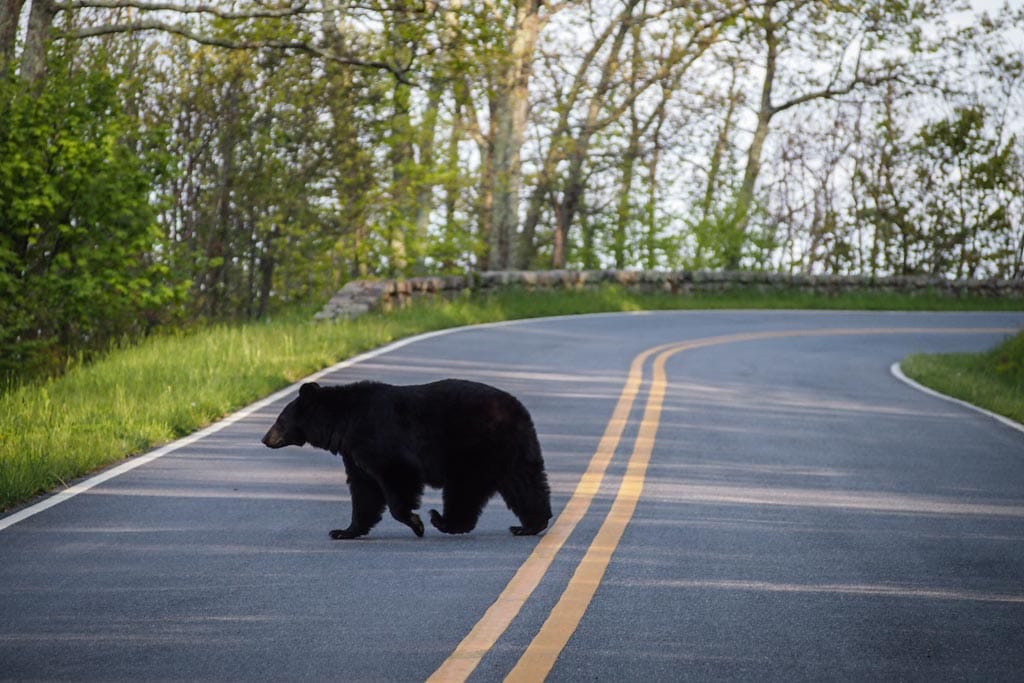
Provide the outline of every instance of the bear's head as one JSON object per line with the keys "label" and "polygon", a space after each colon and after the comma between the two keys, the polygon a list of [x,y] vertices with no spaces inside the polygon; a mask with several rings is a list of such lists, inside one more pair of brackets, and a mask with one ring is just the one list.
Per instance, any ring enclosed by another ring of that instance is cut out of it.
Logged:
{"label": "bear's head", "polygon": [[309,412],[320,388],[318,384],[312,382],[301,385],[299,392],[299,396],[285,407],[277,418],[275,422],[262,439],[262,443],[271,448],[275,449],[290,445],[303,446],[308,440],[305,427],[306,421],[305,417]]}

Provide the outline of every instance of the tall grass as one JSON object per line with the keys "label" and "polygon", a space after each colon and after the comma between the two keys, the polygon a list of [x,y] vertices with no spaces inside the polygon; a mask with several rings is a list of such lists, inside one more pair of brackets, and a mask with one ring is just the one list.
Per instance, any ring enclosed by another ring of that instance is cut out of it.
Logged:
{"label": "tall grass", "polygon": [[611,286],[583,292],[538,292],[508,291],[490,296],[423,303],[394,313],[367,315],[352,321],[315,324],[308,315],[296,314],[248,324],[216,325],[185,333],[159,335],[72,370],[58,379],[14,389],[0,395],[0,509],[5,509],[91,471],[182,436],[315,371],[356,354],[418,332],[482,322],[560,314],[675,308],[868,308],[873,309],[1014,307],[1014,302],[994,300],[966,302],[951,299],[881,295],[824,298],[799,294],[726,294],[689,297],[633,293]]}
{"label": "tall grass", "polygon": [[210,326],[196,331],[155,336],[131,348],[116,351],[95,362],[74,368],[61,377],[44,383],[19,387],[0,396],[0,509],[5,509],[36,494],[60,486],[77,477],[189,433],[273,391],[340,360],[416,332],[504,317],[499,308],[457,302],[421,305],[389,315],[373,314],[349,322],[315,323],[294,316],[247,324]]}
{"label": "tall grass", "polygon": [[1011,418],[1024,424],[1024,332],[1005,341],[990,351],[978,353],[932,354],[916,354],[908,357],[900,364],[904,373],[917,381],[938,391]]}

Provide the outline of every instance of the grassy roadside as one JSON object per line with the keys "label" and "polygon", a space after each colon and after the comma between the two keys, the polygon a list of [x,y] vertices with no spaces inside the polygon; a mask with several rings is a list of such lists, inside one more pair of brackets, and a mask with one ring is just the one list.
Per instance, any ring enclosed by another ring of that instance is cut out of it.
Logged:
{"label": "grassy roadside", "polygon": [[927,295],[918,296],[863,294],[823,298],[804,294],[728,293],[683,297],[660,294],[636,294],[611,286],[580,292],[540,292],[506,291],[489,296],[420,303],[402,311],[364,316],[350,322],[314,323],[309,311],[247,324],[211,326],[194,332],[156,336],[46,383],[26,386],[0,395],[0,511],[99,468],[183,436],[251,402],[328,365],[405,336],[448,327],[500,320],[591,312],[672,309],[769,308],[891,310],[1021,310],[1021,302],[991,299],[966,301]]}
{"label": "grassy roadside", "polygon": [[900,365],[904,373],[916,381],[938,391],[1024,423],[1024,332],[1005,341],[993,349],[982,353],[934,354],[918,354],[907,357]]}

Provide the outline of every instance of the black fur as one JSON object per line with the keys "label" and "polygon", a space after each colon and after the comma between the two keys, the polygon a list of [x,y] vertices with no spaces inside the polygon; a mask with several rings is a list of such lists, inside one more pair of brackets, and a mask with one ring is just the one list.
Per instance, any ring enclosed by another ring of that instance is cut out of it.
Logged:
{"label": "black fur", "polygon": [[298,398],[287,405],[261,441],[270,448],[308,444],[343,456],[353,504],[352,520],[348,528],[330,531],[331,538],[346,539],[365,535],[382,517],[385,506],[395,519],[409,526],[418,537],[424,534],[423,522],[414,511],[419,507],[424,485],[443,489],[443,513],[430,510],[431,524],[444,533],[467,533],[474,528],[484,505],[498,492],[522,523],[509,529],[516,535],[534,535],[546,528],[551,516],[549,489],[539,444],[529,412],[514,396],[488,385],[462,380],[446,380],[423,385],[395,386],[371,381],[325,388],[311,382],[301,386]]}

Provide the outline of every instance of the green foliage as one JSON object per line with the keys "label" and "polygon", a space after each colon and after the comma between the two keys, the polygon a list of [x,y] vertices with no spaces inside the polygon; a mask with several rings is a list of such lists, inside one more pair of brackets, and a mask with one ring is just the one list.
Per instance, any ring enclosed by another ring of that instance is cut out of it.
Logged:
{"label": "green foliage", "polygon": [[[788,269],[814,272],[1019,277],[1024,271],[1024,162],[1021,152],[1019,10],[1006,9],[960,32],[941,26],[952,10],[941,3],[796,1],[752,5],[740,14],[733,3],[594,3],[476,3],[368,2],[305,6],[291,16],[265,16],[296,5],[241,0],[227,16],[159,10],[168,23],[185,26],[205,44],[163,33],[127,32],[80,40],[69,37],[105,27],[114,14],[62,6],[47,74],[30,93],[14,81],[0,86],[0,374],[48,372],[177,315],[193,320],[248,320],[325,299],[350,278],[461,272],[489,267],[494,236],[505,234],[524,267],[547,267],[554,257],[556,228],[568,267]],[[769,53],[776,59],[766,145],[754,147],[749,115],[760,106]],[[512,57],[525,43],[525,8],[536,7],[541,28],[535,52]],[[512,102],[527,103],[524,145],[519,145]],[[519,207],[499,201],[517,180]],[[769,33],[782,42],[768,51]]]}
{"label": "green foliage", "polygon": [[872,273],[876,269],[903,274],[925,273],[958,278],[985,277],[1019,277],[1021,272],[1024,184],[1018,138],[1007,133],[994,110],[977,103],[953,108],[949,115],[908,130],[901,129],[891,108],[887,108],[872,137],[865,146],[870,155],[859,165],[856,178],[863,195],[854,216],[872,227],[869,261]]}
{"label": "green foliage", "polygon": [[995,349],[991,354],[992,366],[997,375],[1020,386],[1024,391],[1024,333],[1012,337]]}
{"label": "green foliage", "polygon": [[931,269],[934,273],[953,274],[957,277],[978,277],[982,272],[983,262],[994,257],[1008,271],[1013,263],[1013,247],[1001,250],[989,242],[998,242],[1000,236],[1012,234],[1014,228],[1012,216],[1006,209],[1013,196],[1024,190],[1019,174],[1020,161],[1015,151],[1018,142],[1012,137],[1003,144],[988,129],[989,112],[981,105],[958,107],[950,117],[922,126],[912,149],[917,180],[924,196],[916,220],[928,236],[932,246]]}
{"label": "green foliage", "polygon": [[720,269],[726,266],[734,256],[743,253],[749,237],[737,227],[737,202],[734,200],[717,209],[710,207],[703,217],[692,224],[690,230],[694,243],[693,257],[688,266],[694,269]]}
{"label": "green foliage", "polygon": [[323,298],[339,285],[337,273],[338,241],[345,231],[339,224],[344,215],[332,212],[330,176],[347,177],[344,140],[336,140],[324,109],[335,81],[328,79],[304,79],[312,67],[307,58],[284,59],[280,53],[227,52],[178,41],[163,46],[165,68],[152,74],[142,119],[154,126],[174,120],[175,134],[168,144],[181,172],[165,179],[159,190],[173,199],[162,216],[171,266],[191,283],[189,306],[193,313],[211,319],[255,318],[283,305]]}
{"label": "green foliage", "polygon": [[176,281],[161,258],[161,235],[151,197],[152,182],[166,170],[166,157],[160,154],[158,134],[139,131],[136,121],[122,111],[116,81],[98,71],[54,73],[38,96],[18,80],[0,80],[0,341],[0,378],[10,379],[59,370],[66,358],[101,350],[120,337],[137,335],[159,320],[176,297]]}

